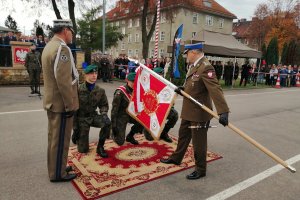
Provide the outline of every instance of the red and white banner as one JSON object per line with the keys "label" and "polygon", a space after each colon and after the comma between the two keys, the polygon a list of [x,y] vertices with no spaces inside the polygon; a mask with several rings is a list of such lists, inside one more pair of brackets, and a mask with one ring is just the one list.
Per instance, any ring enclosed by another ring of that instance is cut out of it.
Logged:
{"label": "red and white banner", "polygon": [[127,111],[130,115],[138,121],[151,133],[154,138],[158,139],[165,125],[165,121],[174,102],[175,101],[176,93],[174,92],[175,86],[165,79],[157,74],[153,71],[144,66],[138,68],[134,83],[134,88],[133,95],[129,104]]}

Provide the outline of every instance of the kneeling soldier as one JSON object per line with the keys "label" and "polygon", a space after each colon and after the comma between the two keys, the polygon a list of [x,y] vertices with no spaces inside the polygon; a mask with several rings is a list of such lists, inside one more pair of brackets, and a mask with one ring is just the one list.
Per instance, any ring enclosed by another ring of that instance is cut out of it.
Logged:
{"label": "kneeling soldier", "polygon": [[136,73],[132,72],[128,74],[127,79],[127,84],[116,89],[113,100],[112,105],[111,117],[112,123],[112,128],[113,138],[115,142],[119,145],[123,145],[125,141],[125,134],[127,123],[129,123],[134,124],[126,138],[126,141],[136,145],[139,144],[138,141],[135,140],[134,135],[137,133],[141,133],[144,127],[140,124],[130,116],[127,114],[126,110],[129,104],[133,90],[134,80]]}
{"label": "kneeling soldier", "polygon": [[[97,148],[97,152],[100,156],[104,158],[108,156],[104,149],[105,140],[109,137],[110,129],[111,122],[107,115],[109,108],[107,97],[104,90],[95,84],[97,79],[97,65],[89,65],[84,69],[85,77],[85,83],[80,84],[78,93],[79,97],[79,109],[74,117],[74,131],[72,137],[72,142],[78,145],[78,151],[81,153],[87,153],[89,150],[89,133],[90,127],[94,127],[101,128],[99,135],[99,140]],[[99,108],[100,116],[95,109]]]}

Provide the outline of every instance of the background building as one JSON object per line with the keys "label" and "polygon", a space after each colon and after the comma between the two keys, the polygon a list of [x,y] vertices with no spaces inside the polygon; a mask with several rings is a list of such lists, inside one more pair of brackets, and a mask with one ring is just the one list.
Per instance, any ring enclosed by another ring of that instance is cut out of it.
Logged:
{"label": "background building", "polygon": [[[166,48],[172,44],[174,35],[178,27],[182,24],[184,24],[183,35],[183,41],[195,38],[199,34],[201,34],[204,30],[226,34],[232,34],[232,30],[233,20],[236,16],[223,7],[214,0],[163,0],[161,6],[161,10],[159,40],[159,57],[169,56]],[[126,0],[120,0],[112,10],[107,13],[107,18],[111,26],[118,26],[121,32],[127,36],[121,41],[119,41],[118,46],[108,49],[108,53],[115,57],[121,54],[125,54],[131,57],[133,56],[142,57],[142,42],[141,19],[141,13],[142,9],[132,8],[132,0],[124,1]],[[155,0],[151,0],[149,6],[149,16],[147,19],[147,27],[150,27],[154,16]],[[149,53],[148,57],[152,57],[154,53],[154,37],[152,37],[149,47]]]}

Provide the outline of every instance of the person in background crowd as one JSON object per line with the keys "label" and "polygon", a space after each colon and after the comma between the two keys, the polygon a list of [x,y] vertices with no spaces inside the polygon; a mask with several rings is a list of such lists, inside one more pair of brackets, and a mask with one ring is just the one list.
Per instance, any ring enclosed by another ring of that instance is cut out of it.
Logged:
{"label": "person in background crowd", "polygon": [[269,72],[270,76],[270,80],[271,86],[275,86],[276,84],[278,73],[278,71],[275,64],[273,64]]}
{"label": "person in background crowd", "polygon": [[[228,125],[228,117],[229,109],[225,100],[221,87],[218,82],[216,77],[215,70],[204,56],[202,43],[195,44],[185,45],[185,52],[187,55],[187,61],[189,64],[189,70],[187,74],[184,86],[176,88],[175,91],[182,96],[182,91],[187,93],[212,110],[212,99],[220,117],[219,122],[224,126]],[[185,177],[189,180],[199,179],[200,178],[206,176],[206,168],[207,164],[206,160],[207,154],[207,133],[212,116],[197,105],[188,98],[183,98],[181,117],[182,119],[179,131],[178,145],[174,153],[168,158],[159,159],[162,163],[180,165],[190,142],[192,140],[194,152],[195,164],[195,171]]]}
{"label": "person in background crowd", "polygon": [[3,46],[4,44],[4,38],[2,33],[0,33],[0,66],[5,66],[5,47]]}
{"label": "person in background crowd", "polygon": [[26,54],[25,63],[25,68],[26,68],[29,75],[30,85],[31,90],[31,94],[33,94],[35,93],[40,95],[40,90],[39,85],[40,87],[40,82],[41,64],[41,55],[39,51],[36,51],[36,47],[34,44],[30,47],[31,51]]}
{"label": "person in background crowd", "polygon": [[291,87],[293,74],[293,70],[291,65],[289,65],[287,69],[286,85],[287,87]]}
{"label": "person in background crowd", "polygon": [[153,64],[151,63],[151,59],[149,58],[147,58],[146,61],[145,67],[146,66],[150,69],[152,70],[153,68]]}
{"label": "person in background crowd", "polygon": [[109,82],[112,82],[113,81],[114,73],[115,68],[112,56],[110,55],[108,55],[109,64],[109,68],[110,72],[109,73]]}
{"label": "person in background crowd", "polygon": [[265,65],[261,65],[260,69],[257,69],[258,74],[257,77],[257,83],[261,83],[260,84],[264,83],[265,68]]}
{"label": "person in background crowd", "polygon": [[279,72],[280,74],[280,86],[282,87],[286,87],[287,79],[288,72],[286,64],[285,66],[284,64],[282,68]]}
{"label": "person in background crowd", "polygon": [[255,85],[257,80],[258,73],[258,69],[256,65],[256,64],[253,63],[252,65],[251,80],[253,85]]}
{"label": "person in background crowd", "polygon": [[249,62],[247,62],[243,65],[242,66],[241,77],[239,86],[241,86],[243,83],[244,81],[244,86],[246,86],[248,82],[250,68],[251,68],[249,64]]}
{"label": "person in background crowd", "polygon": [[297,76],[298,70],[297,65],[294,65],[292,70],[293,72],[292,71],[293,76],[292,77],[291,84],[292,86],[296,86]]}
{"label": "person in background crowd", "polygon": [[164,78],[166,78],[168,72],[171,62],[171,58],[169,57],[166,58],[166,63],[164,67]]}
{"label": "person in background crowd", "polygon": [[126,141],[131,143],[132,144],[137,145],[139,144],[137,140],[135,140],[134,135],[137,133],[141,133],[143,129],[143,126],[130,116],[126,111],[130,101],[133,90],[134,81],[136,73],[134,72],[130,72],[127,77],[127,81],[126,85],[118,87],[115,91],[113,100],[112,105],[111,115],[112,127],[112,136],[114,141],[119,145],[123,145],[125,141],[125,137],[126,127],[128,123],[134,124],[133,125],[129,133],[126,137]]}
{"label": "person in background crowd", "polygon": [[234,68],[234,80],[233,85],[235,85],[235,83],[239,75],[239,67],[237,62],[236,61]]}
{"label": "person in background crowd", "polygon": [[215,69],[218,82],[220,80],[223,73],[223,69],[222,62],[221,61],[217,61],[216,64]]}
{"label": "person in background crowd", "polygon": [[267,65],[264,71],[265,72],[265,76],[266,80],[265,85],[269,85],[270,87],[271,84],[270,75],[269,71],[270,73],[271,65]]}
{"label": "person in background crowd", "polygon": [[106,54],[105,54],[100,58],[101,72],[103,82],[108,82],[109,77],[110,69],[110,65],[109,67],[110,63],[109,60]]}
{"label": "person in background crowd", "polygon": [[7,67],[11,67],[12,65],[12,55],[10,43],[12,41],[17,41],[16,37],[14,36],[12,32],[8,32],[7,36],[4,37],[4,45],[8,45],[9,46],[5,46],[4,50],[6,51],[4,51],[5,65]]}
{"label": "person in background crowd", "polygon": [[233,69],[233,63],[229,61],[228,61],[227,65],[226,65],[224,70],[225,82],[225,86],[230,86],[232,85]]}
{"label": "person in background crowd", "polygon": [[[96,65],[88,65],[84,70],[85,78],[85,82],[80,85],[78,90],[79,98],[79,108],[74,117],[72,141],[76,145],[77,143],[78,152],[83,153],[88,153],[89,149],[89,135],[90,127],[94,127],[101,128],[99,135],[99,139],[96,152],[100,156],[104,158],[109,157],[104,149],[105,140],[109,137],[111,121],[108,117],[107,113],[109,109],[109,106],[105,90],[100,87],[96,84],[98,71]],[[98,114],[97,109],[99,109],[100,115]]]}
{"label": "person in background crowd", "polygon": [[46,45],[42,55],[42,63],[44,83],[44,94],[43,108],[47,111],[48,121],[48,149],[47,154],[48,174],[51,182],[59,182],[70,181],[76,178],[76,174],[71,174],[68,172],[72,171],[72,167],[67,167],[67,162],[70,139],[73,125],[73,116],[75,112],[79,107],[78,95],[77,91],[78,87],[79,75],[75,65],[71,51],[67,45],[67,44],[72,43],[73,27],[71,20],[54,20],[52,31],[54,35],[50,42]]}
{"label": "person in background crowd", "polygon": [[37,49],[42,53],[43,50],[46,45],[46,41],[45,43],[44,39],[42,35],[39,35],[37,41],[36,46],[37,44]]}
{"label": "person in background crowd", "polygon": [[[164,128],[160,136],[160,140],[161,139],[169,143],[172,143],[172,139],[169,137],[168,133],[170,129],[174,127],[178,119],[178,113],[175,109],[174,106],[172,106],[169,113],[167,117],[167,123],[166,123]],[[164,69],[160,67],[157,67],[152,70],[163,77]],[[144,128],[143,132],[147,140],[152,141],[153,139],[153,138],[149,132],[145,129]]]}

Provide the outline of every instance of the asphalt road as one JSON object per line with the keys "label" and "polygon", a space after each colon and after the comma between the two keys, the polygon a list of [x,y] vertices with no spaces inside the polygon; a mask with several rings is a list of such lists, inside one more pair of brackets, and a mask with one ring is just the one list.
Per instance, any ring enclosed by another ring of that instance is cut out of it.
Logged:
{"label": "asphalt road", "polygon": [[[288,162],[299,171],[291,174],[287,169],[279,168],[277,163],[231,130],[218,125],[217,120],[213,120],[211,124],[219,126],[208,131],[208,149],[222,155],[223,159],[209,163],[206,178],[190,181],[184,177],[194,169],[187,170],[164,177],[102,198],[104,200],[127,200],[132,199],[175,200],[179,199],[190,200],[214,199],[251,200],[263,199],[268,200],[299,200],[300,189],[300,88],[277,89],[229,90],[224,92],[230,108],[230,122],[236,126],[284,160]],[[48,181],[46,160],[47,138],[47,121],[46,112],[42,110],[42,101],[37,97],[28,97],[29,87],[0,87],[0,200],[55,199],[82,199],[71,183],[52,183]],[[112,102],[113,92],[122,83],[116,82],[112,84],[99,82],[105,88],[110,103]],[[93,128],[90,137],[90,141],[97,141],[98,130]],[[177,97],[175,108],[181,113],[182,97]],[[177,124],[170,134],[178,136],[179,120]]]}

